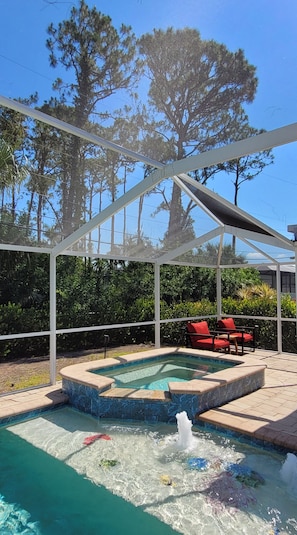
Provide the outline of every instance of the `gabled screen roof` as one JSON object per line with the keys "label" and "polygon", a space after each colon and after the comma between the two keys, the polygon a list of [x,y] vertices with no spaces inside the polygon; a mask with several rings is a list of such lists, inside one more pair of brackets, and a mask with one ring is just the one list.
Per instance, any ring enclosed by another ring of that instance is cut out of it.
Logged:
{"label": "gabled screen roof", "polygon": [[[51,252],[55,255],[66,254],[165,263],[179,262],[200,265],[201,251],[212,240],[216,240],[214,246],[219,250],[223,234],[251,241],[250,245],[259,253],[262,243],[275,250],[271,254],[266,249],[263,261],[279,258],[276,249],[294,251],[294,243],[190,177],[187,172],[246,154],[250,150],[262,149],[273,145],[278,146],[297,139],[297,125],[292,125],[195,156],[165,165],[155,160],[84,131],[10,99],[0,96],[0,104],[26,114],[37,123],[45,124],[55,129],[63,146],[63,136],[71,134],[79,137],[88,143],[92,143],[95,156],[90,167],[88,178],[93,189],[85,192],[87,205],[82,218],[68,221],[68,230],[62,229],[59,217],[59,207],[62,201],[61,192],[64,186],[61,174],[54,175],[49,172],[43,177],[47,192],[41,198],[40,185],[34,191],[34,160],[21,187],[22,198],[42,202],[42,210],[39,218],[33,218],[30,230],[31,240],[26,225],[25,204],[18,218],[0,221],[4,230],[1,234],[0,248]],[[119,157],[116,175],[117,184],[112,196],[105,180],[110,171],[107,165],[110,160],[109,155],[115,154]],[[167,202],[174,188],[180,189],[181,209],[180,221],[186,217],[182,227],[174,224],[176,207]],[[145,178],[144,165],[148,165],[155,170]],[[218,265],[219,259],[211,257],[211,265]],[[92,172],[97,173],[95,183],[92,177]],[[97,169],[97,159],[100,155],[100,165]]]}
{"label": "gabled screen roof", "polygon": [[233,205],[225,200],[221,199],[217,196],[211,195],[209,191],[200,189],[192,185],[188,184],[188,187],[201,203],[224,225],[232,226],[237,228],[268,235],[270,234],[268,230],[264,229],[260,224],[257,224],[249,217],[240,211]]}

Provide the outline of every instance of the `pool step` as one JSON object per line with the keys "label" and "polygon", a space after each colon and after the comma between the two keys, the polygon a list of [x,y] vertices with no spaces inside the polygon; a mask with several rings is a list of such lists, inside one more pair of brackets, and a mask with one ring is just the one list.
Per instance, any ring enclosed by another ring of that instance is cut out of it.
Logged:
{"label": "pool step", "polygon": [[156,390],[146,390],[142,389],[140,390],[125,388],[117,388],[115,387],[103,392],[99,394],[99,397],[112,398],[132,399],[137,400],[142,399],[154,401],[171,402],[171,396],[168,391]]}

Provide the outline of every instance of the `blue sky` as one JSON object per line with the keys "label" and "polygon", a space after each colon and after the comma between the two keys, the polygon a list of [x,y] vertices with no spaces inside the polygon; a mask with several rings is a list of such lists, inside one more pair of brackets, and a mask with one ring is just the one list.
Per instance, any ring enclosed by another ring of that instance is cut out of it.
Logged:
{"label": "blue sky", "polygon": [[[233,0],[127,0],[89,0],[88,5],[108,14],[117,28],[123,23],[131,25],[137,37],[156,28],[165,29],[171,25],[175,28],[192,27],[198,29],[203,39],[212,39],[225,44],[232,52],[242,47],[248,61],[256,66],[259,81],[256,99],[247,109],[252,127],[271,130],[297,121],[297,0],[251,0],[247,1]],[[59,71],[49,68],[48,53],[45,45],[47,27],[52,21],[55,25],[69,16],[73,1],[37,0],[0,0],[0,94],[9,98],[26,97],[38,90],[41,103],[52,95],[51,86]],[[243,184],[239,194],[238,204],[243,209],[284,235],[292,238],[292,234],[287,234],[287,225],[297,223],[297,143],[274,149],[275,162],[251,182]],[[230,177],[223,181],[215,180],[207,185],[232,202],[234,193]]]}

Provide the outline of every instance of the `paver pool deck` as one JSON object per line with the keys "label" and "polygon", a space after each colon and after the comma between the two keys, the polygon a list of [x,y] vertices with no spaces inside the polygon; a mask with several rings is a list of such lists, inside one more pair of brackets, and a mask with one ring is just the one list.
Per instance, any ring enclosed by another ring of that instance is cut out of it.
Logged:
{"label": "paver pool deck", "polygon": [[[297,451],[297,355],[289,353],[278,354],[271,351],[257,350],[250,356],[261,360],[267,367],[265,371],[265,383],[263,387],[252,393],[221,406],[207,411],[199,415],[198,421],[213,425],[219,428],[229,429],[238,433],[293,451]],[[0,422],[7,421],[23,415],[48,409],[67,403],[67,395],[62,392],[62,384],[58,383],[57,385],[37,388],[16,393],[10,393],[0,397]]]}

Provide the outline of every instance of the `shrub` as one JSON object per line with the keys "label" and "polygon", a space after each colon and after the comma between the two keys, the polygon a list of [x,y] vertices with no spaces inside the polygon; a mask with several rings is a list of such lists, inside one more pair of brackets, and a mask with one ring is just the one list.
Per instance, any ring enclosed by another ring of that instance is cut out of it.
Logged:
{"label": "shrub", "polygon": [[[255,316],[256,318],[242,321],[236,320],[237,325],[243,324],[253,326],[257,323],[257,347],[270,350],[277,350],[277,320],[263,320],[257,318],[265,317],[276,317],[277,311],[277,302],[276,297],[267,296],[262,297],[256,296],[252,298],[239,299],[230,297],[222,299],[222,310],[224,314],[232,316]],[[59,335],[57,341],[57,352],[87,349],[97,347],[104,347],[104,333],[108,333],[110,337],[109,346],[146,343],[154,343],[154,325],[115,329],[108,331],[96,331]],[[131,307],[126,308],[121,304],[114,310],[107,307],[99,314],[76,310],[82,325],[102,325],[110,323],[139,322],[153,321],[155,315],[154,298],[140,298],[135,301]],[[0,318],[1,334],[11,334],[15,333],[48,330],[48,313],[30,308],[23,309],[21,305],[9,303],[0,307]],[[197,302],[187,301],[176,304],[168,305],[165,301],[161,301],[161,319],[188,318],[207,318],[211,330],[216,328],[216,315],[216,304],[206,299]],[[16,358],[45,355],[49,353],[49,336],[44,337],[20,338],[0,342],[0,358]],[[172,321],[161,324],[161,343],[172,345],[185,345],[184,329],[186,322]],[[296,328],[296,323],[292,321],[282,321],[283,351],[297,353]],[[283,318],[296,318],[296,303],[287,295],[282,297],[281,305]],[[69,323],[66,318],[62,322],[60,317],[61,324]],[[74,315],[71,314],[70,323]]]}
{"label": "shrub", "polygon": [[[28,332],[48,330],[48,325],[45,324],[44,315],[41,311],[37,311],[33,308],[29,308],[23,309],[20,304],[10,303],[4,305],[0,305],[0,322],[1,334],[27,333]],[[49,348],[49,337],[18,338],[10,340],[0,341],[0,358],[19,358],[34,355],[41,355],[48,354]]]}

